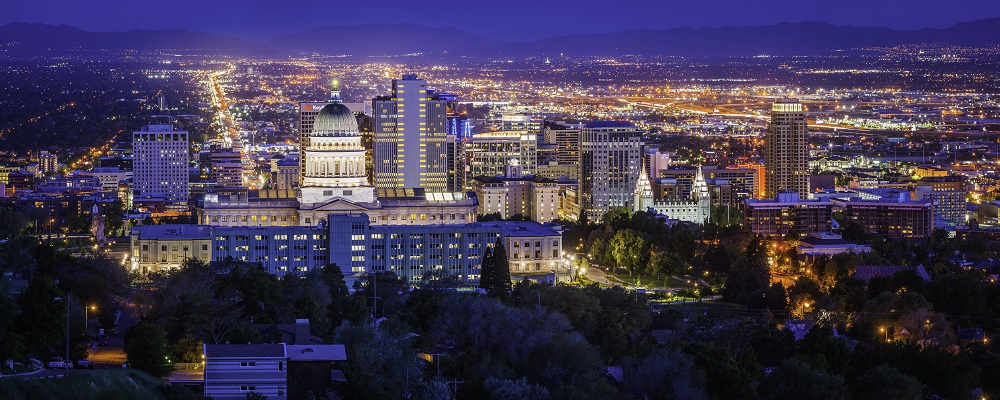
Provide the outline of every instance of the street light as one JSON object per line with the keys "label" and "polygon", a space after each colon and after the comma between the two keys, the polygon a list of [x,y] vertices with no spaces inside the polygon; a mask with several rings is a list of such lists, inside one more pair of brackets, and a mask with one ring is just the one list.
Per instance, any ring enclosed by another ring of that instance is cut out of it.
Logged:
{"label": "street light", "polygon": [[881,327],[879,331],[884,333],[886,342],[888,342],[888,334],[887,330],[883,327]]}
{"label": "street light", "polygon": [[84,334],[87,335],[89,328],[88,329],[89,321],[89,310],[95,310],[96,312],[96,306],[86,306],[85,309],[85,329]]}

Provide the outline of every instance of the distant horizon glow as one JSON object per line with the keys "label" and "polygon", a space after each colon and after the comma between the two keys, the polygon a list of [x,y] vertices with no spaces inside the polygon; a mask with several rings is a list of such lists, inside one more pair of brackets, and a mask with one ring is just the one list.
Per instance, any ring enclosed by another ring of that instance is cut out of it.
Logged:
{"label": "distant horizon glow", "polygon": [[989,0],[954,0],[945,7],[932,0],[889,1],[845,0],[837,2],[810,2],[790,3],[783,0],[764,0],[752,2],[741,0],[716,0],[709,5],[701,2],[622,0],[614,3],[592,0],[563,1],[511,0],[499,7],[494,3],[456,3],[434,8],[418,2],[385,0],[374,13],[369,4],[364,2],[312,3],[301,6],[289,6],[285,3],[256,0],[221,0],[209,2],[190,0],[177,0],[166,5],[122,0],[108,0],[97,3],[62,0],[45,2],[6,2],[0,6],[0,25],[15,22],[64,24],[90,31],[109,31],[181,29],[242,38],[260,42],[284,35],[331,25],[354,25],[376,23],[409,23],[434,27],[450,27],[499,41],[533,40],[556,35],[599,33],[636,29],[657,29],[771,25],[784,22],[824,22],[836,25],[883,27],[896,29],[943,28],[959,23],[1000,16],[1000,2]]}

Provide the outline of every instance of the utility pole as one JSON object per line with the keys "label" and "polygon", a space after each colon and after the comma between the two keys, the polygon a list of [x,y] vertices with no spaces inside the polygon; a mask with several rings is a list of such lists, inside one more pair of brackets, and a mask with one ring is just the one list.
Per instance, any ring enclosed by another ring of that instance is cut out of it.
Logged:
{"label": "utility pole", "polygon": [[458,399],[457,398],[457,386],[464,383],[464,380],[459,380],[456,378],[452,381],[454,382],[453,391],[454,398]]}
{"label": "utility pole", "polygon": [[64,360],[64,366],[68,371],[69,365],[69,358],[70,338],[69,334],[70,322],[69,313],[70,315],[70,303],[68,295],[66,297],[66,357]]}
{"label": "utility pole", "polygon": [[373,329],[377,328],[377,299],[379,298],[377,295],[377,273],[374,272],[370,275],[372,279],[373,291],[372,297],[373,301],[372,314],[372,325]]}
{"label": "utility pole", "polygon": [[433,356],[436,364],[437,364],[437,377],[439,378],[441,377],[440,366],[440,356],[446,355],[443,353],[430,353],[429,355]]}

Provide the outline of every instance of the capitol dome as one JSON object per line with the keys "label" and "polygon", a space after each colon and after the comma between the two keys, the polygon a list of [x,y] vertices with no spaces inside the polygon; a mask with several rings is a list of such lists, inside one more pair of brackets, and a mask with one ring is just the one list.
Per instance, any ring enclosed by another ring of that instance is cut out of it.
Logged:
{"label": "capitol dome", "polygon": [[339,81],[334,79],[332,87],[332,93],[330,103],[323,108],[316,116],[314,120],[313,131],[313,135],[327,133],[341,134],[345,133],[358,134],[359,132],[357,121],[353,113],[340,99]]}
{"label": "capitol dome", "polygon": [[325,106],[315,117],[313,129],[313,135],[328,133],[358,133],[359,129],[356,118],[351,110],[341,102],[335,102]]}

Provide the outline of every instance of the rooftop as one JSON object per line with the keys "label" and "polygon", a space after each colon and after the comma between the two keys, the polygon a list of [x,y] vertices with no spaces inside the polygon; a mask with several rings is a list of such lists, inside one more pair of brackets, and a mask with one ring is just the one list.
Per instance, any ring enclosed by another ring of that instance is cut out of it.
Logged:
{"label": "rooftop", "polygon": [[347,360],[345,345],[331,344],[326,345],[286,345],[287,356],[290,361],[343,361]]}
{"label": "rooftop", "polygon": [[286,357],[285,344],[221,344],[217,345],[205,344],[205,358],[282,358]]}
{"label": "rooftop", "polygon": [[207,240],[211,239],[211,227],[204,225],[174,224],[167,224],[163,225],[151,225],[137,226],[132,228],[132,235],[138,235],[140,240],[181,240],[183,239],[196,240],[200,239]]}
{"label": "rooftop", "polygon": [[593,121],[586,124],[586,128],[635,128],[635,125],[633,123],[626,121]]}
{"label": "rooftop", "polygon": [[550,226],[541,224],[533,221],[492,221],[488,222],[477,222],[476,225],[486,227],[498,227],[501,229],[503,236],[514,237],[532,237],[560,235],[557,231]]}

